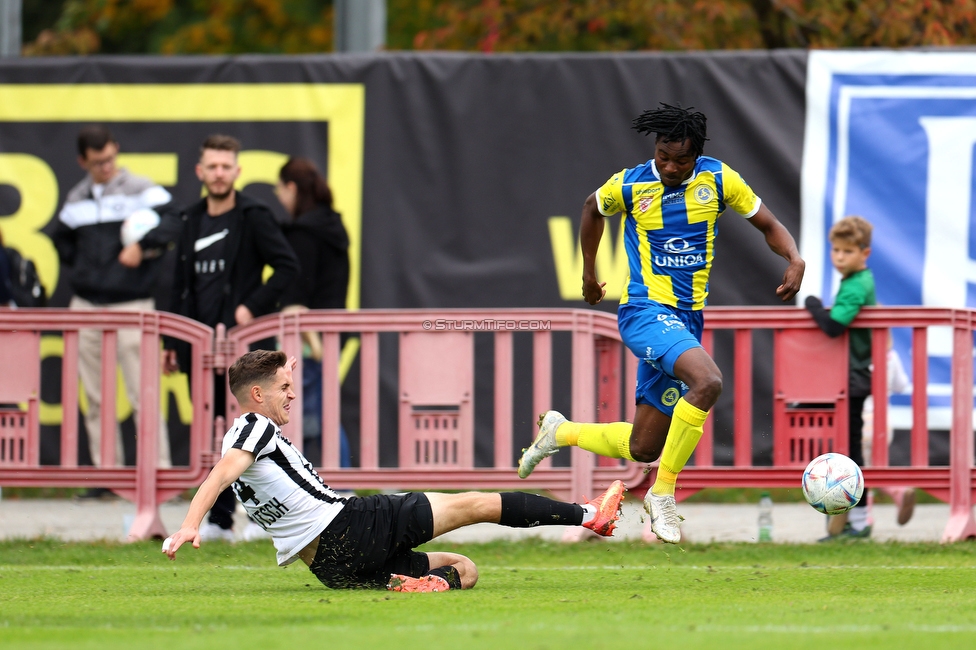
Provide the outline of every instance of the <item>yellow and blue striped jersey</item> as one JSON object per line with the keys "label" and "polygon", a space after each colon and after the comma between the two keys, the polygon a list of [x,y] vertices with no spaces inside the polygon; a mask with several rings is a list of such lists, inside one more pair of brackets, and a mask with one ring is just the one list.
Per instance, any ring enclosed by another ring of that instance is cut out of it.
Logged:
{"label": "yellow and blue striped jersey", "polygon": [[667,187],[661,181],[653,159],[634,168],[625,169],[613,176],[596,192],[597,206],[602,215],[611,216],[619,212],[625,213],[624,241],[628,259],[629,273],[620,303],[636,303],[649,300],[681,309],[700,310],[706,303],[709,275],[714,256],[714,241],[717,234],[717,219],[728,206],[748,218],[754,216],[762,202],[740,175],[720,160],[703,156],[697,159],[693,173],[680,187]]}

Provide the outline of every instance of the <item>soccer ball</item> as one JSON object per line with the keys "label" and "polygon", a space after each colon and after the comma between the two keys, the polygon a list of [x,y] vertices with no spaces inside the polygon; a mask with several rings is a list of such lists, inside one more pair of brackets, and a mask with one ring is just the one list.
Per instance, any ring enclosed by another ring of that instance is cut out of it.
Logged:
{"label": "soccer ball", "polygon": [[137,209],[123,221],[120,232],[121,243],[125,246],[141,241],[143,237],[160,223],[160,217],[154,210],[147,208]]}
{"label": "soccer ball", "polygon": [[826,453],[812,460],[803,472],[802,481],[802,491],[808,503],[819,512],[830,515],[837,515],[848,511],[858,503],[863,493],[864,483],[862,472],[856,463],[847,456],[836,453]]}

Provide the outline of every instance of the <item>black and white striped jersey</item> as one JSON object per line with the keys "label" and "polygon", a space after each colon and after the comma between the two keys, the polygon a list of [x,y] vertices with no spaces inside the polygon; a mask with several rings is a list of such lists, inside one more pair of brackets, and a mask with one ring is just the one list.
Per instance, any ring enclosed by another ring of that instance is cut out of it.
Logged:
{"label": "black and white striped jersey", "polygon": [[283,436],[279,427],[267,417],[254,413],[245,413],[236,419],[224,437],[222,445],[222,456],[232,447],[255,454],[255,461],[232,486],[235,493],[252,519],[270,533],[276,548],[278,565],[284,566],[296,560],[298,552],[318,536],[345,505],[346,500],[326,485],[318,475],[309,461]]}

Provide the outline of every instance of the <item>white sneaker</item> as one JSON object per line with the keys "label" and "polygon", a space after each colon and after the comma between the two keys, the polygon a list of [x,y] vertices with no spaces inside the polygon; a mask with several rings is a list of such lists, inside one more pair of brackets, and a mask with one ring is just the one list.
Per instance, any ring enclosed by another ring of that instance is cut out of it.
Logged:
{"label": "white sneaker", "polygon": [[271,535],[258,524],[250,519],[242,532],[242,540],[249,542],[258,540],[271,539]]}
{"label": "white sneaker", "polygon": [[203,542],[222,541],[233,544],[236,540],[232,529],[224,529],[217,525],[210,522],[206,522],[200,527],[199,531],[200,537]]}
{"label": "white sneaker", "polygon": [[680,522],[684,519],[677,513],[674,495],[655,495],[649,489],[644,498],[644,508],[650,516],[651,530],[661,541],[674,544],[680,542]]}
{"label": "white sneaker", "polygon": [[548,411],[539,417],[538,425],[541,429],[535,440],[528,448],[524,449],[519,462],[518,473],[519,477],[523,479],[528,477],[540,461],[558,451],[555,438],[555,433],[559,426],[568,420],[557,411]]}

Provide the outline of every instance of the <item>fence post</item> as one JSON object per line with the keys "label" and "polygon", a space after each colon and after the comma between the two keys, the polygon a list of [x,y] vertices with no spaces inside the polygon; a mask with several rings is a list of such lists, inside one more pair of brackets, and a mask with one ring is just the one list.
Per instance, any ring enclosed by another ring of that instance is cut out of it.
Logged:
{"label": "fence post", "polygon": [[752,452],[752,342],[752,329],[736,329],[734,335],[734,385],[733,389],[734,415],[734,463],[736,467],[749,467],[753,465]]}
{"label": "fence post", "polygon": [[137,438],[137,457],[135,499],[137,513],[128,532],[128,541],[134,541],[167,536],[159,514],[158,465],[159,405],[160,353],[160,317],[158,312],[141,313],[140,386]]}
{"label": "fence post", "polygon": [[63,335],[61,394],[62,415],[60,447],[60,466],[67,468],[78,468],[78,401],[79,397],[78,366],[78,358],[79,338],[78,331],[64,330]]}
{"label": "fence post", "polygon": [[[956,312],[953,335],[952,384],[952,427],[950,433],[950,516],[942,538],[943,543],[976,537],[976,521],[973,516],[972,503],[972,477],[974,446],[973,437],[973,339],[971,317],[968,312]],[[964,314],[966,322],[960,322]]]}
{"label": "fence post", "polygon": [[512,442],[513,390],[513,334],[508,331],[499,331],[494,334],[495,357],[494,364],[494,464],[495,468],[509,468],[513,466]]}
{"label": "fence post", "polygon": [[913,380],[912,403],[911,456],[910,465],[915,466],[929,466],[928,426],[928,397],[927,393],[928,379],[928,368],[927,327],[914,327],[912,333],[912,374]]}
{"label": "fence post", "polygon": [[[595,374],[596,370],[593,325],[593,317],[591,313],[583,312],[574,315],[574,323],[572,337],[572,420],[578,422],[594,422],[596,417],[595,408]],[[571,489],[571,500],[579,500],[582,496],[593,497],[593,479],[594,457],[593,453],[574,446],[572,450]]]}
{"label": "fence post", "polygon": [[873,365],[872,382],[873,408],[873,430],[867,434],[872,438],[872,458],[865,458],[866,463],[874,467],[888,467],[889,461],[888,440],[887,436],[888,426],[888,386],[887,353],[890,335],[890,329],[877,327],[872,330],[872,361]]}

